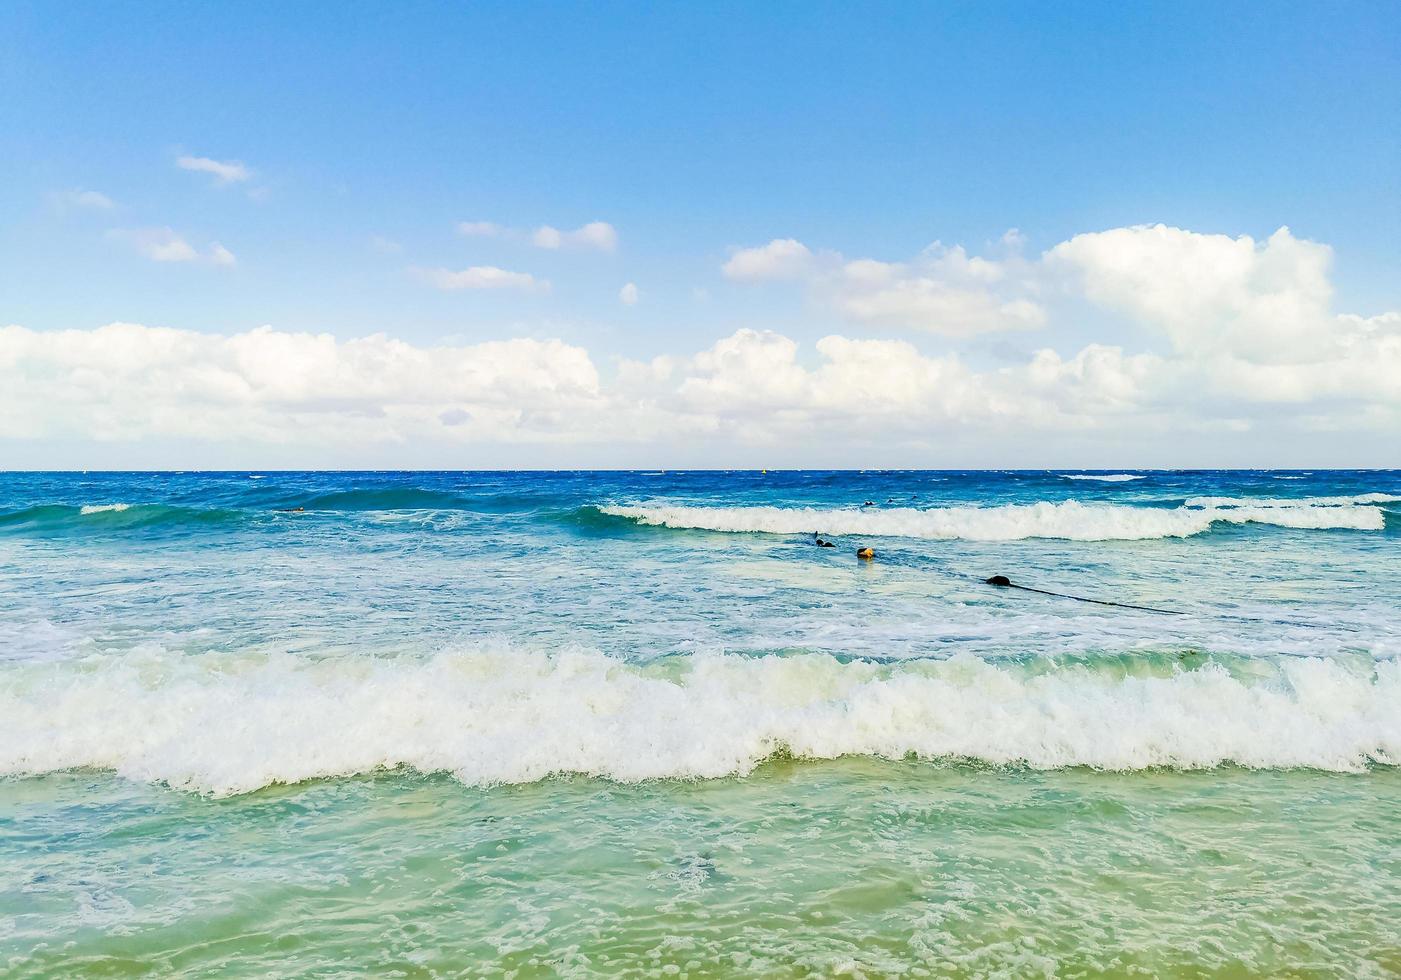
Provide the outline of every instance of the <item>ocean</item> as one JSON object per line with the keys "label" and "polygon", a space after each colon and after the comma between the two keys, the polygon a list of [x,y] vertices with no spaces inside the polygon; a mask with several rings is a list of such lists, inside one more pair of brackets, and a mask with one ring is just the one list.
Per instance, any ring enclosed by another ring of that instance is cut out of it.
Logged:
{"label": "ocean", "polygon": [[[288,473],[0,474],[0,970],[6,977],[141,976],[1041,976],[1384,977],[1401,973],[1401,471]],[[1041,593],[986,584],[996,574]]]}

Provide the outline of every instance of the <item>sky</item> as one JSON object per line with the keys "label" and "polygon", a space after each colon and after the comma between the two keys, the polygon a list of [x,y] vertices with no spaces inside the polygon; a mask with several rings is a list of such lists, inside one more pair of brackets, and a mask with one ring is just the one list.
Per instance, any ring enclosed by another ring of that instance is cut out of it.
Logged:
{"label": "sky", "polygon": [[0,468],[1042,468],[1399,466],[1401,457],[1401,6],[1390,3],[411,3],[10,3],[0,5]]}

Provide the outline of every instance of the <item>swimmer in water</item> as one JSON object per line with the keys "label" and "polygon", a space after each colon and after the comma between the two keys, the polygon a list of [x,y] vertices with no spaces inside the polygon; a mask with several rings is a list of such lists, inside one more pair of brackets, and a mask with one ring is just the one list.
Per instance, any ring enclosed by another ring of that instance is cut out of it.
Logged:
{"label": "swimmer in water", "polygon": [[815,543],[819,547],[829,548],[836,547],[833,542],[822,539],[818,533],[814,532]]}

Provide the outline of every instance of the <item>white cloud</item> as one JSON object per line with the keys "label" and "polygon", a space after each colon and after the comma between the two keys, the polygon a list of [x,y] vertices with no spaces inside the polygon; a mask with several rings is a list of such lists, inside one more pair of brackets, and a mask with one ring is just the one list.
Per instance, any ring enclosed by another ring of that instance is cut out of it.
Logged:
{"label": "white cloud", "polygon": [[216,184],[226,184],[246,182],[253,176],[253,171],[240,161],[221,161],[206,157],[200,157],[189,155],[182,155],[175,160],[178,167],[188,171],[206,173],[214,177]]}
{"label": "white cloud", "polygon": [[507,230],[495,223],[487,221],[464,221],[458,223],[457,230],[460,235],[471,237],[496,237],[501,235]]}
{"label": "white cloud", "polygon": [[551,284],[546,280],[539,279],[527,273],[511,271],[492,266],[475,266],[458,271],[439,268],[415,270],[419,276],[431,285],[444,290],[456,290],[509,289],[548,292]]}
{"label": "white cloud", "polygon": [[[937,242],[909,262],[888,262],[869,259],[848,260],[836,252],[816,253],[795,239],[776,239],[763,246],[736,250],[721,271],[732,280],[747,282],[797,280],[805,282],[811,300],[853,322],[877,326],[914,328],[951,336],[967,336],[996,331],[1039,327],[1047,320],[1044,308],[1032,297],[1024,263],[1014,254],[1001,260],[968,255],[961,246],[945,247]],[[1003,247],[1016,252],[1021,238],[1011,231],[1002,240]]]}
{"label": "white cloud", "polygon": [[617,233],[613,226],[607,222],[595,221],[584,225],[572,231],[562,231],[550,226],[543,226],[535,230],[531,237],[532,243],[538,247],[553,250],[564,248],[590,248],[611,252],[615,250],[617,243]]}
{"label": "white cloud", "polygon": [[219,242],[211,242],[204,251],[198,249],[169,227],[153,227],[149,228],[115,229],[108,232],[108,237],[125,243],[147,258],[157,262],[168,263],[198,262],[221,266],[231,266],[236,264],[235,256]]}
{"label": "white cloud", "polygon": [[390,441],[451,431],[454,438],[549,440],[570,432],[571,418],[590,424],[589,408],[601,408],[598,375],[586,351],[560,342],[518,339],[463,346],[419,347],[381,335],[340,342],[328,334],[284,333],[266,327],[230,336],[118,323],[96,329],[37,332],[14,326],[0,328],[0,438],[74,436],[102,441],[137,441],[154,437],[181,437],[220,443],[238,439],[313,446],[321,440],[353,445],[356,440]]}
{"label": "white cloud", "polygon": [[635,306],[639,301],[640,297],[640,293],[637,286],[633,282],[628,282],[619,291],[619,299],[622,304],[628,306]]}
{"label": "white cloud", "polygon": [[[943,324],[997,322],[1010,314],[985,305],[1059,287],[1169,338],[1161,349],[1126,347],[1135,331],[1110,323],[1115,335],[1011,356],[989,366],[951,352],[927,352],[905,340],[826,335],[811,346],[770,330],[740,329],[694,353],[619,360],[611,377],[600,377],[587,350],[554,339],[418,346],[381,335],[352,340],[270,330],[223,336],[126,324],[44,333],[12,327],[0,331],[0,438],[87,440],[185,438],[220,444],[346,445],[352,462],[360,444],[441,440],[636,446],[651,454],[711,447],[688,462],[727,465],[733,446],[763,447],[763,461],[833,465],[852,458],[823,455],[830,446],[880,451],[897,466],[977,459],[988,465],[1254,465],[1287,460],[1311,466],[1340,446],[1353,447],[1345,465],[1388,462],[1383,451],[1401,438],[1401,313],[1339,314],[1331,310],[1327,249],[1282,231],[1263,241],[1136,227],[1077,237],[1030,262],[1009,251],[992,259],[937,245],[904,264],[819,254],[805,284],[814,300],[875,303],[892,290],[918,315]],[[464,271],[419,270],[439,288],[542,289],[548,285],[525,273],[478,266]],[[219,261],[216,244],[199,253],[168,229],[146,229],[130,242],[161,261]],[[952,459],[937,454],[958,441],[985,455]],[[880,322],[877,313],[847,310],[860,323]],[[1050,456],[1055,447],[1081,447],[1075,458]]]}
{"label": "white cloud", "polygon": [[1067,358],[1048,347],[1008,367],[978,370],[954,354],[927,355],[906,341],[824,336],[807,354],[797,340],[769,331],[741,329],[692,356],[621,362],[612,380],[601,379],[587,350],[556,340],[519,339],[468,345],[418,346],[380,334],[354,339],[260,329],[229,336],[118,323],[92,330],[38,332],[15,326],[0,329],[0,439],[126,441],[178,438],[206,443],[344,447],[359,454],[367,445],[429,441],[643,445],[659,450],[704,440],[722,454],[730,444],[787,448],[796,463],[837,445],[892,451],[960,438],[976,444],[1040,451],[1052,440],[1083,432],[1095,447],[1114,437],[1138,447],[1193,446],[1188,433],[1246,436],[1260,424],[1330,443],[1335,431],[1363,429],[1384,444],[1401,433],[1401,317],[1388,315],[1360,326],[1354,354],[1304,370],[1300,365],[1252,365],[1230,359],[1204,362],[1091,343]]}
{"label": "white cloud", "polygon": [[908,342],[827,336],[815,343],[821,361],[815,368],[803,367],[797,342],[772,332],[743,329],[691,359],[677,393],[688,410],[714,415],[719,426],[733,428],[735,436],[751,441],[802,437],[805,431],[888,439],[963,426],[989,430],[1089,424],[1107,409],[1125,410],[1140,407],[1134,399],[1124,400],[1136,380],[1153,367],[1110,348],[1088,347],[1068,363],[1049,351],[1040,352],[1027,364],[1000,371],[976,372],[955,355],[926,356]]}
{"label": "white cloud", "polygon": [[1295,237],[1285,226],[1260,243],[1248,236],[1204,234],[1160,225],[1121,228],[1076,236],[1046,252],[1045,266],[1066,276],[1094,302],[1163,332],[1181,353],[1225,353],[1267,363],[1315,359],[1328,353],[1348,330],[1329,311],[1333,291],[1329,279],[1331,248]]}
{"label": "white cloud", "polygon": [[55,205],[63,209],[75,209],[105,211],[115,210],[116,206],[115,202],[108,196],[97,191],[77,188],[55,193],[50,197]]}
{"label": "white cloud", "polygon": [[208,260],[217,265],[232,266],[236,264],[236,258],[230,251],[221,244],[217,242],[213,242],[210,246],[207,255]]}
{"label": "white cloud", "polygon": [[616,248],[619,240],[616,230],[610,223],[599,221],[591,222],[571,231],[562,230],[548,225],[541,226],[530,232],[488,221],[462,221],[456,225],[457,232],[465,237],[498,238],[516,242],[525,241],[537,247],[550,250],[573,249],[595,249],[612,253]]}
{"label": "white cloud", "polygon": [[723,274],[730,279],[746,282],[756,282],[804,278],[814,267],[815,261],[812,252],[798,240],[790,239],[774,239],[764,246],[734,249],[732,256],[722,267]]}
{"label": "white cloud", "polygon": [[1039,304],[1014,290],[997,288],[1007,277],[1003,264],[966,254],[961,247],[946,250],[937,246],[914,263],[885,263],[869,260],[846,262],[838,274],[822,285],[836,309],[855,322],[895,327],[908,326],[953,336],[965,336],[1010,329],[1033,328],[1044,325],[1047,314]]}

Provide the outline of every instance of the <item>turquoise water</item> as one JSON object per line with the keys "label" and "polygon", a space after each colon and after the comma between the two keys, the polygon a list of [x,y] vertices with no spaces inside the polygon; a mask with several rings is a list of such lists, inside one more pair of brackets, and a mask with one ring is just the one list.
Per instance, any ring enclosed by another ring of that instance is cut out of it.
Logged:
{"label": "turquoise water", "polygon": [[[1388,976],[1401,972],[1401,473],[1038,473],[14,474],[0,477],[0,957],[6,975],[621,975]],[[989,586],[993,573],[1034,588],[1167,610],[1132,610]]]}

